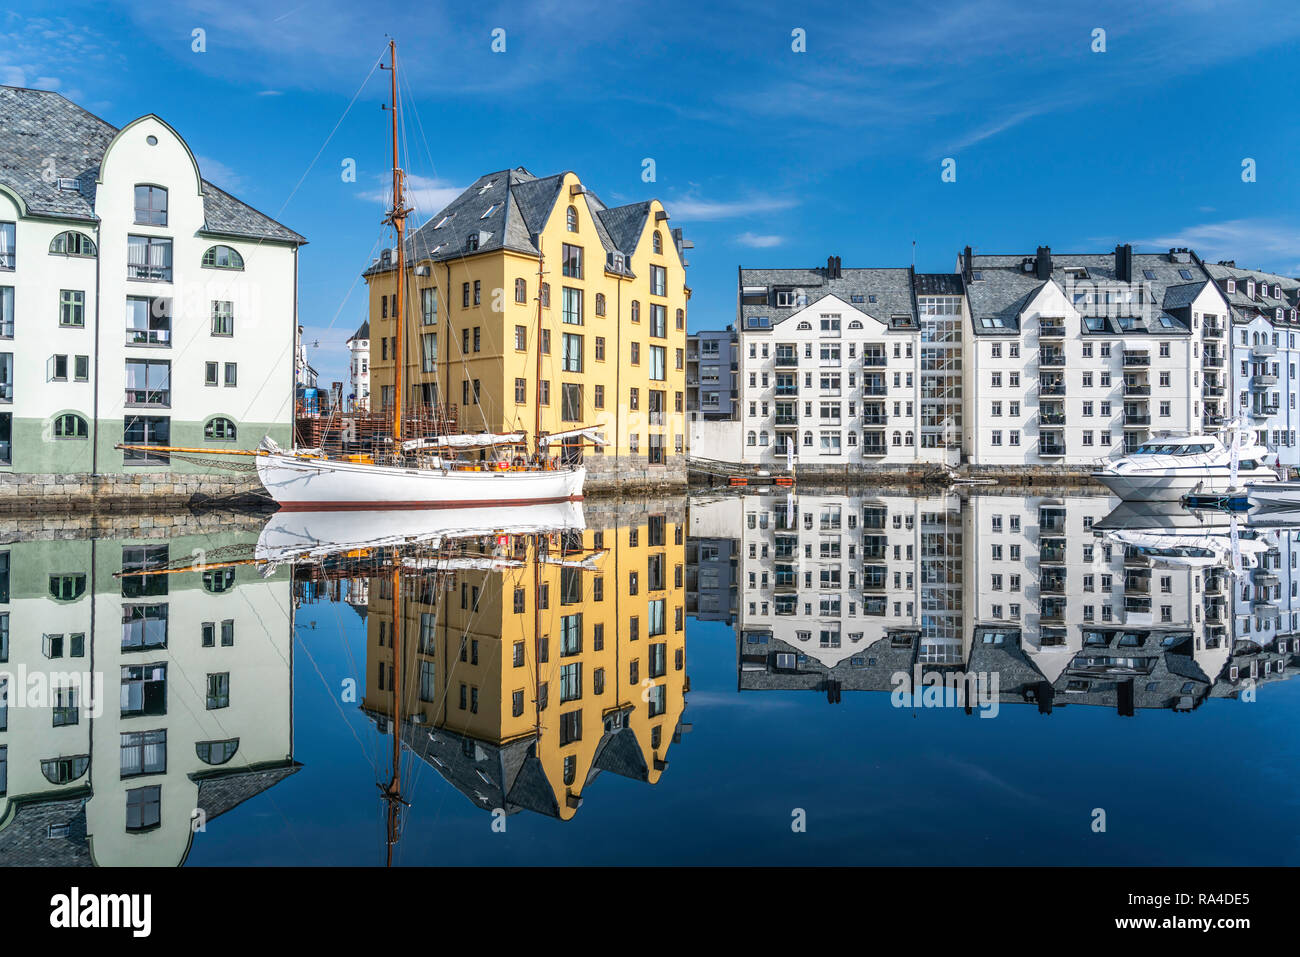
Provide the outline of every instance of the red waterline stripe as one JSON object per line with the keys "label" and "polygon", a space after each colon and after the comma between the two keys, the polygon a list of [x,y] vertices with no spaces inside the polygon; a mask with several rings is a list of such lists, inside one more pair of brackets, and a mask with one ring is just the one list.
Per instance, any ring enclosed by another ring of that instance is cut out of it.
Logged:
{"label": "red waterline stripe", "polygon": [[295,511],[355,511],[423,509],[444,509],[490,507],[508,507],[583,501],[583,495],[528,499],[505,499],[462,501],[417,501],[363,502],[289,502],[279,503],[279,510],[290,512]]}

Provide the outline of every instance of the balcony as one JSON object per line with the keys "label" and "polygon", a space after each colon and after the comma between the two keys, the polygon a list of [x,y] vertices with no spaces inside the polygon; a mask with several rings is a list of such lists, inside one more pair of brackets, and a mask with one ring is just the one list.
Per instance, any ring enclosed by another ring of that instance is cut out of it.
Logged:
{"label": "balcony", "polygon": [[1204,335],[1208,338],[1221,338],[1225,332],[1225,328],[1223,324],[1216,322],[1205,321],[1204,326]]}
{"label": "balcony", "polygon": [[1064,565],[1066,560],[1066,547],[1064,539],[1054,539],[1052,540],[1044,540],[1040,545],[1039,562],[1044,565]]}
{"label": "balcony", "polygon": [[1066,334],[1066,329],[1063,321],[1052,321],[1039,319],[1039,334],[1040,338],[1063,338]]}
{"label": "balcony", "polygon": [[784,426],[789,427],[793,427],[798,425],[798,416],[791,414],[778,414],[774,416],[774,422],[775,426],[780,427]]}
{"label": "balcony", "polygon": [[885,414],[875,413],[863,414],[861,418],[863,426],[886,426],[888,423],[888,418]]}
{"label": "balcony", "polygon": [[1150,568],[1150,557],[1134,546],[1125,546],[1123,554],[1123,564],[1126,569],[1137,568]]}
{"label": "balcony", "polygon": [[1066,601],[1058,599],[1053,600],[1044,600],[1040,607],[1040,621],[1051,623],[1064,623],[1066,618]]}
{"label": "balcony", "polygon": [[1280,581],[1279,576],[1267,569],[1256,568],[1251,571],[1251,582],[1257,586],[1266,587],[1272,587],[1278,585]]}
{"label": "balcony", "polygon": [[1147,413],[1143,413],[1125,412],[1123,422],[1124,426],[1149,426],[1151,423],[1151,416]]}
{"label": "balcony", "polygon": [[1041,368],[1063,368],[1065,365],[1065,357],[1064,352],[1040,350],[1038,363]]}
{"label": "balcony", "polygon": [[1125,382],[1123,389],[1123,396],[1134,396],[1141,397],[1150,396],[1151,392],[1151,386],[1147,384]]}
{"label": "balcony", "polygon": [[1252,345],[1251,350],[1252,354],[1257,357],[1274,357],[1277,353],[1277,347],[1271,343],[1260,342]]}
{"label": "balcony", "polygon": [[1140,571],[1130,571],[1125,577],[1125,593],[1137,593],[1141,595],[1149,595],[1151,586],[1151,575],[1149,569]]}
{"label": "balcony", "polygon": [[1056,572],[1042,576],[1040,582],[1040,590],[1042,594],[1063,595],[1066,590],[1066,575],[1062,572]]}
{"label": "balcony", "polygon": [[1249,411],[1249,415],[1253,418],[1266,418],[1277,414],[1280,406],[1272,404],[1254,404]]}
{"label": "balcony", "polygon": [[865,457],[882,457],[887,455],[887,447],[883,440],[876,442],[870,442],[864,441],[861,447],[861,454]]}
{"label": "balcony", "polygon": [[1203,358],[1203,364],[1205,368],[1220,369],[1225,366],[1225,357],[1206,353]]}
{"label": "balcony", "polygon": [[864,562],[885,562],[887,551],[887,538],[882,535],[863,536],[862,553]]}
{"label": "balcony", "polygon": [[145,407],[170,408],[170,389],[131,389],[127,388],[125,392],[124,404],[129,407]]}
{"label": "balcony", "polygon": [[1039,531],[1041,536],[1047,537],[1056,536],[1063,537],[1066,532],[1066,514],[1064,510],[1056,509],[1041,509],[1039,516]]}
{"label": "balcony", "polygon": [[798,388],[797,384],[792,384],[786,385],[778,384],[775,389],[775,395],[779,397],[787,396],[792,397],[798,395]]}
{"label": "balcony", "polygon": [[1264,373],[1258,373],[1251,376],[1250,383],[1250,388],[1255,389],[1260,389],[1275,386],[1278,382],[1278,378],[1276,375]]}
{"label": "balcony", "polygon": [[1039,381],[1039,393],[1040,397],[1063,397],[1067,394],[1064,381]]}
{"label": "balcony", "polygon": [[1225,388],[1221,385],[1213,384],[1207,381],[1203,386],[1203,394],[1208,397],[1223,397],[1226,392]]}
{"label": "balcony", "polygon": [[1054,441],[1040,440],[1039,444],[1038,453],[1041,457],[1063,457],[1066,453],[1066,449],[1063,443],[1058,440]]}
{"label": "balcony", "polygon": [[887,516],[887,509],[883,507],[869,507],[863,509],[862,520],[862,528],[866,531],[882,531],[886,528]]}
{"label": "balcony", "polygon": [[1145,368],[1150,366],[1151,362],[1151,358],[1149,352],[1135,352],[1125,351],[1123,358],[1123,365],[1127,368]]}
{"label": "balcony", "polygon": [[1063,410],[1052,409],[1054,410],[1044,410],[1040,412],[1040,423],[1043,425],[1056,426],[1065,426],[1065,414]]}
{"label": "balcony", "polygon": [[887,386],[883,383],[864,383],[863,390],[863,395],[874,397],[883,397],[887,395]]}
{"label": "balcony", "polygon": [[779,353],[775,356],[774,362],[775,368],[796,368],[799,364],[799,358],[797,354],[785,354]]}
{"label": "balcony", "polygon": [[863,365],[867,367],[877,368],[886,366],[888,359],[885,354],[865,353],[863,356]]}

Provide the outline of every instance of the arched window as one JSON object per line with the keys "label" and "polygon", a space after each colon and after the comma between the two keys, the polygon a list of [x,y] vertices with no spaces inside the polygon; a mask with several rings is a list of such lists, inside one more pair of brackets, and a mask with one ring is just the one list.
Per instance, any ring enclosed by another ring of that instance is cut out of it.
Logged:
{"label": "arched window", "polygon": [[655,231],[652,240],[652,250],[654,254],[662,254],[663,250],[663,243],[661,234],[659,231]]}
{"label": "arched window", "polygon": [[228,441],[234,441],[237,437],[237,429],[235,424],[231,419],[223,417],[214,417],[204,425],[204,435],[206,439]]}
{"label": "arched window", "polygon": [[759,435],[759,446],[765,447],[769,445],[769,434],[765,431],[761,431]]}
{"label": "arched window", "polygon": [[810,322],[806,321],[801,321],[796,328],[800,331],[810,330],[811,326]]}
{"label": "arched window", "polygon": [[571,205],[567,208],[566,219],[567,230],[570,232],[578,232],[578,217],[576,207]]}
{"label": "arched window", "polygon": [[84,594],[86,582],[86,574],[76,573],[78,574],[57,574],[49,576],[49,595],[57,601],[73,601],[79,598]]}
{"label": "arched window", "polygon": [[55,438],[74,439],[86,439],[88,435],[88,425],[85,419],[74,413],[64,413],[54,417],[53,430]]}
{"label": "arched window", "polygon": [[576,755],[569,755],[564,757],[563,766],[563,779],[566,786],[572,785],[576,778]]}
{"label": "arched window", "polygon": [[225,245],[217,245],[206,250],[202,259],[202,266],[208,268],[228,269],[241,270],[245,267],[241,254],[233,248]]}
{"label": "arched window", "polygon": [[803,445],[810,448],[813,444],[813,437],[811,431],[805,431],[803,438]]}
{"label": "arched window", "polygon": [[89,755],[73,756],[41,760],[41,772],[51,784],[64,784],[78,779],[84,775],[88,768],[90,759]]}
{"label": "arched window", "polygon": [[161,186],[145,184],[137,184],[134,189],[135,223],[143,225],[167,226],[167,190]]}
{"label": "arched window", "polygon": [[680,330],[684,329],[685,321],[684,309],[680,308],[676,310],[676,329]]}
{"label": "arched window", "polygon": [[892,445],[896,447],[900,447],[902,443],[902,435],[899,430],[895,430],[892,434]]}
{"label": "arched window", "polygon": [[527,284],[525,279],[518,277],[515,281],[515,301],[518,303],[527,303]]}
{"label": "arched window", "polygon": [[752,447],[756,445],[756,431],[750,430],[747,435],[747,445]]}
{"label": "arched window", "polygon": [[222,593],[230,589],[234,585],[235,573],[233,568],[223,568],[204,571],[202,576],[203,588],[210,593]]}
{"label": "arched window", "polygon": [[914,444],[914,433],[910,430],[905,433],[905,445],[908,447],[912,447]]}
{"label": "arched window", "polygon": [[606,316],[606,298],[604,293],[597,293],[595,299],[595,314],[598,316]]}
{"label": "arched window", "polygon": [[74,230],[70,230],[58,234],[52,241],[49,248],[49,253],[60,255],[93,258],[97,253],[95,243],[85,234]]}
{"label": "arched window", "polygon": [[631,321],[635,323],[640,323],[640,305],[639,301],[633,300],[631,304]]}
{"label": "arched window", "polygon": [[206,764],[213,765],[221,765],[227,763],[237,752],[239,745],[239,737],[229,739],[196,742],[195,748],[198,758]]}
{"label": "arched window", "polygon": [[857,320],[852,320],[848,325],[848,329],[853,330],[859,330],[863,328],[861,321]]}

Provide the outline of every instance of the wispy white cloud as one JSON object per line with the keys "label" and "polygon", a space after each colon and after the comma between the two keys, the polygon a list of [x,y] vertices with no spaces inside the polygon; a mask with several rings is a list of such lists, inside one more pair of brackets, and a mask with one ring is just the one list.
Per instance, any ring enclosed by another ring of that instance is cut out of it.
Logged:
{"label": "wispy white cloud", "polygon": [[[406,179],[408,204],[415,210],[416,218],[421,221],[443,209],[466,189],[466,185],[456,185],[441,178],[416,175],[408,175]],[[391,190],[386,183],[383,187],[364,191],[359,194],[361,199],[370,202],[387,205],[391,202]]]}
{"label": "wispy white cloud", "polygon": [[219,160],[203,155],[196,155],[195,157],[203,177],[228,192],[237,192],[245,187],[244,178],[229,166]]}
{"label": "wispy white cloud", "polygon": [[751,231],[746,231],[735,237],[735,243],[752,248],[772,248],[780,245],[786,240],[783,236],[771,234],[757,234]]}
{"label": "wispy white cloud", "polygon": [[681,218],[702,221],[712,221],[735,218],[790,209],[798,205],[796,200],[773,196],[757,196],[727,201],[704,199],[691,193],[664,202],[670,213]]}
{"label": "wispy white cloud", "polygon": [[1296,255],[1300,247],[1300,226],[1261,218],[1242,218],[1189,226],[1171,234],[1138,240],[1138,244],[1164,249],[1180,246],[1189,247],[1205,260],[1233,259],[1241,266],[1283,271],[1289,274],[1297,273]]}

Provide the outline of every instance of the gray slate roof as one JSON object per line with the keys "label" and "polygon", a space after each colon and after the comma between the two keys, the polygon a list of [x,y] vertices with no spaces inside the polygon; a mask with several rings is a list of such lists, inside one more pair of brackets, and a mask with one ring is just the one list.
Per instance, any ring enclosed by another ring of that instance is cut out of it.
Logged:
{"label": "gray slate roof", "polygon": [[[606,206],[592,190],[584,188],[583,196],[561,196],[565,172],[539,178],[523,167],[483,174],[456,198],[407,236],[406,255],[411,262],[455,260],[478,253],[505,249],[537,256],[537,237],[558,203],[580,207],[586,202],[605,253],[620,251],[630,258],[640,238],[651,206],[647,201],[611,208]],[[389,271],[393,264],[379,260],[366,270],[366,276]]]}
{"label": "gray slate roof", "polygon": [[[976,335],[1019,335],[1023,310],[1049,280],[1066,291],[1074,281],[1065,269],[1081,267],[1087,271],[1086,284],[1096,292],[1131,287],[1118,278],[1114,253],[1096,254],[1064,254],[1052,252],[1050,279],[1039,279],[1035,272],[1024,268],[1025,262],[1034,260],[1034,254],[973,255],[971,272],[982,277],[966,284],[973,328]],[[1132,316],[1109,315],[1104,304],[1095,305],[1092,314],[1095,325],[1085,325],[1083,332],[1111,336],[1142,335],[1190,335],[1190,304],[1206,285],[1205,275],[1196,261],[1176,261],[1171,253],[1151,254],[1132,254],[1132,284],[1143,286],[1150,303],[1135,309]],[[993,320],[991,327],[983,320]]]}
{"label": "gray slate roof", "polygon": [[[1300,309],[1300,281],[1282,275],[1238,267],[1224,263],[1204,263],[1204,269],[1212,278],[1232,307],[1234,319],[1245,321],[1261,316],[1275,321],[1275,309],[1280,306],[1285,310]],[[1271,289],[1276,284],[1282,287],[1282,299],[1261,295],[1259,286],[1266,282]],[[1249,278],[1256,280],[1256,291],[1254,297],[1248,296],[1246,282]],[[1227,282],[1229,278],[1236,280],[1235,291],[1227,292]],[[1289,313],[1284,311],[1284,319],[1289,320]]]}
{"label": "gray slate roof", "polygon": [[[0,183],[20,195],[30,214],[95,222],[96,181],[103,155],[118,129],[56,93],[0,85]],[[203,179],[205,221],[204,232],[240,238],[273,240],[298,244],[307,242],[303,237]],[[60,189],[56,180],[48,183],[42,175],[51,156],[57,176],[78,179],[78,189]]]}
{"label": "gray slate roof", "polygon": [[[829,277],[827,267],[805,268],[741,268],[739,272],[740,287],[767,287],[767,302],[762,305],[740,304],[740,328],[747,328],[747,320],[752,317],[768,317],[774,328],[788,317],[814,304],[829,295],[833,295],[862,312],[888,325],[893,316],[905,316],[914,321],[916,314],[911,271],[906,267],[860,268],[847,267],[842,269],[838,278]],[[802,291],[803,299],[796,298],[796,305],[791,307],[777,307],[776,290]],[[861,302],[854,302],[855,295],[861,297]]]}

